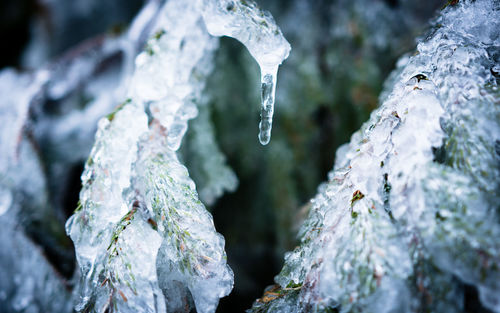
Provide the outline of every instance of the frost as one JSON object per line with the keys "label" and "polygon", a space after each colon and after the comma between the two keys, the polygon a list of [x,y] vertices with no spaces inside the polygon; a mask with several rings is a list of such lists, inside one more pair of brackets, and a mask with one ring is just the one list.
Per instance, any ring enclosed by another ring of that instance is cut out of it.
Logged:
{"label": "frost", "polygon": [[499,28],[499,2],[482,0],[478,1],[462,1],[443,10],[429,36],[419,42],[416,53],[410,57],[403,57],[388,82],[389,90],[381,96],[381,105],[359,131],[352,136],[350,144],[338,150],[334,170],[329,174],[329,182],[319,187],[318,195],[312,200],[312,209],[300,232],[301,246],[286,255],[284,268],[276,278],[278,285],[255,303],[252,312],[327,311],[335,309],[341,312],[418,312],[426,310],[440,312],[459,312],[463,310],[463,282],[478,288],[481,304],[495,312],[500,312],[498,296],[500,289],[500,246],[496,239],[500,234],[498,211],[500,176],[497,147],[500,129],[499,93],[494,68],[498,66]]}
{"label": "frost", "polygon": [[[223,2],[170,0],[160,8],[144,51],[135,58],[135,70],[131,78],[123,77],[120,90],[126,89],[126,100],[117,106],[114,111],[99,121],[95,142],[82,175],[83,187],[80,194],[80,205],[66,224],[67,232],[74,242],[82,278],[77,289],[77,311],[102,311],[115,309],[121,312],[156,312],[189,310],[194,305],[199,313],[214,312],[221,297],[229,294],[233,285],[233,273],[226,263],[223,237],[216,232],[211,216],[199,200],[194,183],[176,156],[189,121],[198,115],[197,103],[201,102],[206,77],[212,72],[212,56],[218,41],[207,32],[206,24],[212,34],[232,36],[244,42],[263,68],[273,67],[276,73],[278,66],[288,53],[289,46],[268,14],[261,11],[253,4],[241,12],[219,11]],[[232,179],[219,186],[213,182],[208,183],[208,191],[202,190],[204,198],[211,202],[226,189],[234,188],[236,181],[233,173]],[[212,21],[227,21],[222,28],[216,31],[210,28]],[[140,24],[150,10],[147,6],[134,25]],[[133,24],[128,36],[136,36]],[[257,17],[268,26],[256,24]],[[216,179],[232,177],[230,172]]]}

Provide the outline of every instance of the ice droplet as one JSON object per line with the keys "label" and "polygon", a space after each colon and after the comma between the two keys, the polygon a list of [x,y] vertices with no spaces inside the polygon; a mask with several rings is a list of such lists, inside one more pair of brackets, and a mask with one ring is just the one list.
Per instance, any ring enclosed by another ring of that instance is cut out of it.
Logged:
{"label": "ice droplet", "polygon": [[266,145],[270,142],[272,126],[272,121],[274,110],[275,93],[276,85],[276,80],[277,68],[272,74],[264,72],[262,73],[261,84],[261,120],[259,124],[259,140],[262,145]]}

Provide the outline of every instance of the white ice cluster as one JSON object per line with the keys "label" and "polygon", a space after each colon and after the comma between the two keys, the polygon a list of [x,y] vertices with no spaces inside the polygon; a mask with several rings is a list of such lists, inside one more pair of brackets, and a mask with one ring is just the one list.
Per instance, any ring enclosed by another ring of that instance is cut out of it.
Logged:
{"label": "white ice cluster", "polygon": [[[1,270],[0,277],[0,312],[69,312],[73,311],[70,291],[73,284],[60,274],[67,269],[66,275],[71,275],[71,267],[54,269],[47,258],[66,264],[68,256],[63,250],[72,241],[67,241],[63,226],[65,218],[61,213],[63,209],[57,206],[63,198],[64,179],[52,179],[51,175],[63,178],[68,166],[88,157],[93,140],[97,120],[113,107],[115,92],[110,92],[118,84],[112,80],[119,77],[119,71],[109,71],[101,66],[126,50],[131,43],[118,36],[103,36],[85,42],[53,62],[45,64],[36,71],[18,72],[12,69],[5,69],[0,74],[0,92],[5,96],[0,101],[0,114],[2,121],[0,129],[0,218],[2,223],[0,253]],[[90,101],[84,109],[72,107],[81,85],[87,88],[82,91]],[[43,113],[45,104],[52,101],[59,102],[63,117]],[[141,30],[145,25],[133,24]],[[49,193],[52,188],[57,191],[53,194]],[[48,155],[52,160],[43,159]]]}
{"label": "white ice cluster", "polygon": [[130,80],[122,79],[127,89],[127,99],[110,114],[99,121],[95,142],[82,175],[83,186],[80,196],[80,205],[66,225],[67,232],[74,241],[78,263],[81,271],[81,280],[76,291],[78,298],[75,310],[86,312],[113,310],[121,312],[177,312],[196,307],[197,312],[214,312],[220,299],[232,290],[233,274],[226,262],[223,237],[216,233],[211,216],[200,201],[193,182],[175,154],[187,129],[187,122],[196,116],[206,78],[212,70],[212,55],[217,46],[217,40],[209,35],[234,37],[246,45],[272,83],[264,85],[267,117],[266,131],[269,137],[277,67],[287,57],[290,47],[268,13],[263,12],[252,3],[244,1],[205,1],[169,0],[160,8],[153,28],[154,32],[145,49],[135,60],[135,70]]}
{"label": "white ice cluster", "polygon": [[301,246],[286,255],[284,268],[276,278],[277,285],[266,291],[263,297],[255,302],[252,312],[417,312],[464,312],[464,284],[478,288],[481,305],[495,312],[500,312],[500,213],[498,209],[500,181],[500,96],[499,88],[500,3],[493,0],[464,1],[446,7],[434,24],[433,31],[418,43],[416,54],[402,58],[387,83],[387,91],[381,97],[381,106],[373,112],[369,121],[353,135],[349,144],[341,147],[337,152],[335,165],[328,182],[320,186],[318,194],[312,201],[312,209],[300,232]]}

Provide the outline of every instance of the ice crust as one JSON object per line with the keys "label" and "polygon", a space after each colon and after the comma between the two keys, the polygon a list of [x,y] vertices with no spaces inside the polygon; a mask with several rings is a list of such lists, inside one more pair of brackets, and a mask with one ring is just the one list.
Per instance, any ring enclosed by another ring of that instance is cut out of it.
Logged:
{"label": "ice crust", "polygon": [[278,285],[267,291],[262,299],[256,301],[250,312],[329,312],[333,309],[343,312],[460,312],[464,310],[463,283],[477,287],[482,305],[494,312],[500,312],[500,247],[497,239],[500,234],[498,209],[500,180],[499,154],[500,120],[498,73],[500,38],[500,7],[498,1],[478,0],[449,5],[433,23],[433,30],[419,42],[415,54],[400,59],[398,67],[387,81],[386,88],[380,99],[381,105],[359,131],[353,135],[349,144],[338,149],[334,169],[329,175],[328,182],[320,186],[309,215],[300,232],[301,246],[286,255],[283,270],[275,279]]}
{"label": "ice crust", "polygon": [[[2,308],[15,311],[68,311],[71,307],[68,291],[60,291],[63,282],[25,233],[49,229],[55,232],[47,237],[63,235],[54,223],[64,217],[53,215],[62,212],[68,172],[90,153],[82,179],[84,184],[79,207],[67,223],[67,231],[74,241],[80,269],[74,294],[76,311],[95,311],[114,309],[125,312],[157,312],[183,310],[196,306],[199,312],[214,312],[220,297],[228,294],[233,284],[232,272],[226,264],[223,238],[215,232],[211,217],[199,200],[194,185],[176,155],[189,120],[198,114],[197,106],[205,101],[201,95],[207,75],[213,70],[212,58],[218,42],[206,29],[204,17],[212,18],[208,12],[221,15],[214,4],[201,1],[152,1],[148,2],[125,33],[104,35],[89,39],[51,63],[47,62],[53,52],[44,45],[45,31],[36,31],[23,60],[25,66],[30,67],[46,62],[40,69],[23,73],[8,68],[0,73],[0,89],[7,95],[0,103],[2,117],[0,149],[0,215],[7,225],[1,235],[18,248],[19,252],[8,256],[10,246],[2,245],[2,261],[11,262],[16,258],[16,267],[4,275],[0,291]],[[225,190],[234,190],[238,181],[215,144],[214,131],[205,108],[199,122],[195,123],[195,138],[204,145],[198,152],[203,162],[200,189],[202,200],[211,205]],[[257,39],[247,38],[245,42],[257,56],[279,54],[280,45],[288,45],[269,15],[252,4],[243,12],[225,14],[234,23],[221,31],[228,34],[237,30],[238,25],[254,33]],[[136,192],[140,186],[154,189],[165,203],[154,203],[155,215],[150,217],[145,205],[153,205]],[[173,188],[171,193],[149,184],[134,167],[148,168],[154,155],[156,169],[147,176]],[[55,15],[56,24],[65,25],[71,17],[64,15],[66,5],[52,0],[47,6]],[[179,241],[171,243],[166,239],[171,233],[153,219],[169,216],[166,223],[179,233]],[[40,264],[40,276],[33,275],[25,287],[21,280],[34,264]],[[262,16],[274,33],[256,26],[252,17]],[[83,11],[100,4],[95,1],[77,4]],[[135,58],[146,37],[150,37],[144,53]],[[152,155],[141,154],[143,164],[138,162],[139,146]],[[40,156],[47,167],[40,171]],[[166,150],[154,151],[155,145],[161,145]],[[149,134],[160,138],[149,143]],[[46,102],[58,103],[47,110]],[[90,151],[97,124],[94,148]],[[181,213],[182,219],[167,215]],[[266,46],[272,41],[277,40],[275,47]],[[112,111],[108,116],[97,123],[98,119]],[[174,199],[179,207],[171,208]],[[59,242],[52,248],[57,252]]]}
{"label": "ice crust", "polygon": [[[233,284],[233,274],[226,262],[223,237],[215,231],[212,217],[198,198],[195,185],[176,155],[187,128],[187,122],[198,115],[197,104],[203,101],[201,94],[204,88],[206,77],[213,71],[212,58],[218,42],[212,35],[234,37],[246,45],[263,69],[273,67],[274,85],[277,67],[288,54],[289,46],[269,14],[262,11],[253,4],[234,4],[242,10],[227,10],[229,2],[170,0],[161,7],[144,50],[135,60],[135,70],[130,79],[122,79],[122,85],[126,91],[126,99],[111,113],[99,121],[95,142],[82,175],[82,187],[79,206],[66,225],[67,232],[74,241],[81,279],[76,290],[76,310],[80,312],[114,310],[121,312],[170,312],[189,311],[190,307],[201,313],[215,312],[219,299],[231,291]],[[203,195],[210,203],[221,194],[223,189],[233,189],[237,182],[235,176],[221,187],[211,181]],[[214,30],[211,26],[214,22],[224,26]],[[128,36],[133,36],[133,26]]]}

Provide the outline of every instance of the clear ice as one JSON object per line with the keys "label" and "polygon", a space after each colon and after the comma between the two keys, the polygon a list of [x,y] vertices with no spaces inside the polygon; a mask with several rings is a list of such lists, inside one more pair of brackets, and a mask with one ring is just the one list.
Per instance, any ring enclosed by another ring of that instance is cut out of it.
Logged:
{"label": "clear ice", "polygon": [[[103,311],[138,312],[215,311],[220,298],[230,292],[234,279],[226,261],[223,237],[215,231],[211,215],[203,205],[213,203],[225,190],[233,190],[238,182],[215,143],[203,94],[206,77],[212,72],[212,57],[218,41],[208,35],[233,37],[242,42],[260,65],[262,106],[259,140],[265,145],[270,139],[278,67],[291,50],[271,16],[248,1],[161,1],[149,0],[125,34],[93,39],[39,70],[22,74],[10,69],[0,72],[0,91],[10,96],[0,99],[0,271],[0,312],[99,312]],[[357,134],[337,152],[336,163],[327,183],[321,185],[300,233],[301,246],[286,256],[286,263],[275,284],[266,291],[267,299],[256,302],[253,311],[292,312],[310,311],[369,312],[464,312],[464,284],[477,288],[481,304],[493,312],[500,312],[499,195],[500,122],[499,103],[499,3],[492,0],[461,1],[444,9],[428,36],[420,40],[415,54],[401,58],[380,99],[381,105]],[[79,207],[67,223],[67,230],[75,244],[79,268],[72,281],[65,281],[54,268],[38,245],[27,236],[25,226],[41,216],[56,220],[48,190],[60,191],[65,182],[46,181],[46,173],[62,173],[90,153],[84,173]],[[189,119],[190,123],[198,150],[200,183],[195,186],[178,154]],[[37,65],[49,58],[36,35],[26,54],[26,65]],[[44,142],[44,149],[59,151],[51,168],[44,168],[36,142]],[[374,46],[396,45],[380,27],[368,38]],[[367,11],[363,0],[354,4],[372,24],[385,21],[372,11],[381,7],[376,4]],[[41,112],[41,101],[57,101],[64,112],[57,117]],[[123,54],[123,68],[100,72],[103,65]],[[74,91],[84,85],[82,92],[89,100],[83,108],[75,108]],[[105,5],[99,0],[79,2],[84,9]],[[89,152],[98,119],[108,113],[99,123],[94,147]],[[278,157],[287,156],[284,148],[274,144]],[[345,35],[346,29],[332,29],[332,37]],[[70,5],[63,1],[49,1],[52,7]],[[63,20],[68,12],[61,8],[56,20]],[[293,15],[290,27],[303,27]],[[340,9],[347,1],[337,1],[334,7]],[[299,44],[308,45],[310,40],[304,36]],[[30,113],[40,119],[31,124]],[[146,50],[136,57],[146,42]]]}
{"label": "clear ice", "polygon": [[250,1],[240,1],[225,0],[221,1],[205,1],[204,19],[208,30],[213,36],[227,36],[235,38],[244,44],[250,53],[260,66],[261,76],[261,121],[259,124],[259,140],[262,145],[266,145],[270,142],[274,107],[278,67],[289,55],[291,48],[274,21],[271,15],[267,12],[260,10],[254,2]]}
{"label": "clear ice", "polygon": [[48,261],[42,249],[25,234],[24,227],[39,216],[54,218],[48,202],[48,188],[42,163],[36,147],[26,136],[22,130],[25,126],[29,107],[39,93],[47,78],[47,72],[40,72],[34,75],[17,73],[13,70],[9,69],[0,72],[0,84],[2,93],[10,95],[0,100],[0,114],[6,118],[0,125],[2,137],[0,141],[0,214],[0,278],[0,312],[72,312],[71,295],[64,280]]}
{"label": "clear ice", "polygon": [[[94,144],[83,173],[79,207],[67,222],[66,229],[74,243],[81,276],[76,292],[76,310],[82,312],[115,309],[120,312],[176,312],[194,308],[201,313],[215,312],[219,299],[229,294],[233,285],[233,274],[226,262],[223,237],[215,231],[211,215],[199,199],[195,185],[176,155],[190,120],[197,116],[206,78],[212,71],[213,55],[218,43],[214,36],[231,36],[242,42],[258,62],[265,76],[272,85],[264,86],[266,109],[263,128],[269,141],[277,67],[287,56],[290,48],[271,16],[250,2],[169,0],[161,7],[151,28],[152,34],[144,50],[135,59],[135,70],[130,79],[124,78],[115,90],[124,92],[124,101],[111,113],[99,121]],[[203,194],[210,203],[226,189],[235,188],[236,177],[221,186],[211,181],[207,193]],[[134,36],[135,24],[143,25],[142,18],[148,12],[146,7],[127,35]]]}
{"label": "clear ice", "polygon": [[235,173],[226,163],[226,157],[220,149],[215,136],[214,126],[210,117],[210,109],[206,99],[202,99],[198,104],[198,116],[189,123],[190,135],[181,147],[180,154],[182,161],[189,169],[190,175],[196,183],[199,196],[203,203],[210,206],[226,191],[234,191],[238,185],[238,179]]}
{"label": "clear ice", "polygon": [[272,74],[267,73],[263,73],[262,81],[261,86],[261,97],[262,101],[261,112],[261,120],[259,124],[259,140],[261,144],[266,145],[270,142],[272,126],[272,121],[274,110],[274,101],[276,81],[276,73]]}
{"label": "clear ice", "polygon": [[415,54],[401,58],[396,69],[386,82],[386,90],[380,97],[380,106],[358,132],[352,136],[350,143],[338,149],[334,168],[327,182],[319,187],[308,216],[300,231],[301,246],[285,255],[285,265],[275,280],[277,284],[266,290],[263,298],[256,301],[250,312],[413,312],[464,312],[464,283],[477,288],[481,305],[494,312],[500,312],[500,253],[499,196],[500,178],[499,158],[500,118],[498,69],[500,38],[500,6],[498,1],[478,0],[474,1],[460,1],[445,8],[433,23],[433,28],[427,37],[420,39]]}

